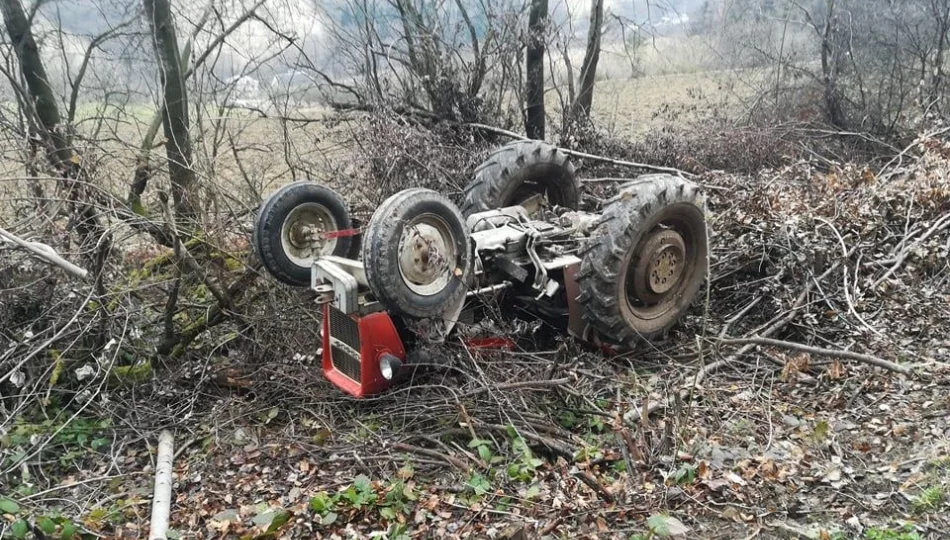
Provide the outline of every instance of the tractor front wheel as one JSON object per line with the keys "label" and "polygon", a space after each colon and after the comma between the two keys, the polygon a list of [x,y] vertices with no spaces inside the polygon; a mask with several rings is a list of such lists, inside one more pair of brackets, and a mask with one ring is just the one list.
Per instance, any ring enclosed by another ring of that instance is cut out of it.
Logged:
{"label": "tractor front wheel", "polygon": [[421,188],[411,188],[397,193],[384,201],[374,213],[366,229],[362,249],[362,258],[368,283],[376,298],[389,310],[400,315],[418,318],[442,318],[464,298],[472,269],[472,259],[469,234],[459,210],[444,196],[434,191]]}
{"label": "tractor front wheel", "polygon": [[351,228],[351,220],[346,204],[340,195],[331,189],[310,181],[298,181],[285,186],[272,194],[263,204],[254,225],[252,244],[265,269],[278,280],[293,287],[310,285],[311,265],[316,258],[328,255],[345,256],[349,253],[352,236],[324,237],[325,233]]}

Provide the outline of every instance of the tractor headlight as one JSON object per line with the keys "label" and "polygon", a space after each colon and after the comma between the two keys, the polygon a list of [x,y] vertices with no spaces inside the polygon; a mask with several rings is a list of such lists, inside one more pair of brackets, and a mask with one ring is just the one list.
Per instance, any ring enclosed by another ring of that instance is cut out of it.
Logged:
{"label": "tractor headlight", "polygon": [[380,358],[379,363],[380,371],[384,379],[388,381],[392,380],[395,375],[398,371],[402,364],[402,362],[395,356],[387,353]]}

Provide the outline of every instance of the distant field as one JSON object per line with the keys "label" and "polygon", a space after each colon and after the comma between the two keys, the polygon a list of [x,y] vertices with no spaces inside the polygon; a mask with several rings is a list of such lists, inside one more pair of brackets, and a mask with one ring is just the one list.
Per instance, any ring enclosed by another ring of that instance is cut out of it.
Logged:
{"label": "distant field", "polygon": [[[288,122],[285,130],[276,118],[262,118],[254,111],[205,107],[200,123],[194,124],[196,168],[202,181],[225,186],[229,205],[253,205],[260,196],[294,179],[293,171],[344,189],[354,172],[353,145],[360,143],[353,133],[356,124],[347,122],[332,124],[321,121],[329,111],[312,107],[289,113],[298,119],[315,121]],[[598,71],[593,114],[597,125],[617,137],[637,139],[658,128],[682,127],[712,109],[734,112],[749,92],[736,84],[737,71],[702,71],[702,65],[711,65],[710,50],[699,39],[682,36],[647,42],[637,50],[634,65],[619,44],[605,44]],[[126,196],[142,140],[155,113],[155,107],[147,104],[108,105],[85,103],[77,111],[77,127],[82,134],[95,140],[87,147],[79,148],[95,167],[94,182],[121,197]],[[18,143],[14,141],[0,142],[0,201],[11,201],[28,192]],[[555,136],[561,118],[559,94],[565,94],[563,61],[555,59],[546,98],[551,138]],[[163,133],[160,129],[151,153],[155,164],[164,165]],[[581,65],[583,50],[571,50],[572,64]],[[161,175],[155,177],[153,188],[161,189]],[[238,150],[239,164],[230,145],[232,139]],[[96,120],[101,116],[111,119],[103,123]],[[148,195],[154,205],[154,189]]]}

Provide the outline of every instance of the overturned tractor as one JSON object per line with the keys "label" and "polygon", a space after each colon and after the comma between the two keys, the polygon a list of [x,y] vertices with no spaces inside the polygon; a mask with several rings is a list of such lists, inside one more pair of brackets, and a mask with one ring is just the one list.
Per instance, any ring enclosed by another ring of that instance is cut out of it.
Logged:
{"label": "overturned tractor", "polygon": [[[358,398],[388,389],[412,361],[411,352],[422,342],[439,341],[472,325],[490,305],[531,313],[585,342],[613,350],[629,348],[662,335],[686,313],[704,281],[709,256],[702,194],[695,184],[668,174],[645,175],[623,184],[614,197],[582,210],[580,184],[565,153],[539,141],[519,141],[499,148],[477,169],[475,178],[465,189],[461,209],[436,191],[419,188],[403,189],[380,204],[366,224],[355,224],[343,199],[335,191],[311,182],[290,183],[270,196],[261,209],[254,230],[254,247],[266,270],[282,283],[312,288],[322,311],[320,356],[324,374],[335,386]],[[506,344],[508,336],[482,336],[480,343]]]}

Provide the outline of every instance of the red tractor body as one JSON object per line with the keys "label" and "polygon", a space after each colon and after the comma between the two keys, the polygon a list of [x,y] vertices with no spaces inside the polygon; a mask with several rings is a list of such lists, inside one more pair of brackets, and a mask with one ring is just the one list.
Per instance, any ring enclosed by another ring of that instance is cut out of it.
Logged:
{"label": "red tractor body", "polygon": [[289,185],[272,195],[260,209],[253,244],[266,269],[280,281],[314,290],[322,318],[320,356],[325,379],[357,399],[383,392],[393,385],[408,364],[421,364],[413,356],[427,344],[454,340],[472,348],[514,348],[514,336],[500,335],[491,321],[506,313],[531,314],[552,328],[610,352],[663,334],[686,312],[704,281],[708,260],[707,237],[702,199],[698,186],[671,175],[647,175],[620,185],[615,196],[584,205],[573,167],[558,149],[537,141],[511,143],[492,154],[466,190],[462,209],[438,192],[418,187],[400,191],[379,204],[365,227],[353,220],[342,197],[326,187],[304,181]]}

